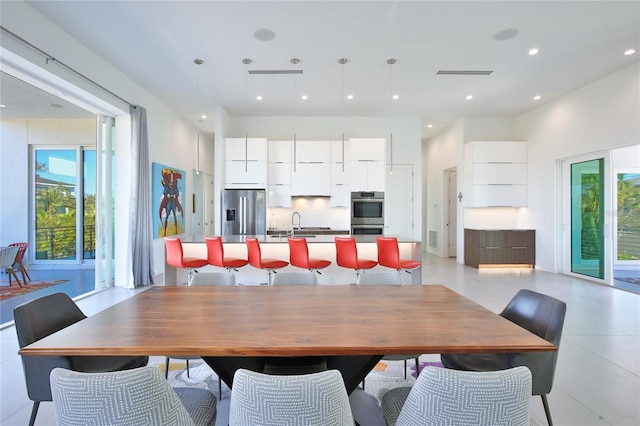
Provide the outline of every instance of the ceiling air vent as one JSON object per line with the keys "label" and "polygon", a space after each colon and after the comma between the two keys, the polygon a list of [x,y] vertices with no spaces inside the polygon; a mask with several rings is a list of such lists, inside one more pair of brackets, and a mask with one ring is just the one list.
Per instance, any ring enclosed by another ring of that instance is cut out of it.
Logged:
{"label": "ceiling air vent", "polygon": [[493,72],[492,71],[470,70],[440,70],[436,73],[439,75],[489,75]]}
{"label": "ceiling air vent", "polygon": [[248,73],[251,74],[276,75],[279,74],[303,74],[303,70],[249,70]]}

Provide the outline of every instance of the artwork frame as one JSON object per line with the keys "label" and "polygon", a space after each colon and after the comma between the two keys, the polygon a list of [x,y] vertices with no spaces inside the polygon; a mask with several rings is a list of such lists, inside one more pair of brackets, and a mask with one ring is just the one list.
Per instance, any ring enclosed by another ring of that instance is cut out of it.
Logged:
{"label": "artwork frame", "polygon": [[177,168],[159,163],[152,162],[152,210],[153,226],[155,238],[162,238],[166,236],[184,234],[185,221],[184,212],[186,175],[184,171]]}

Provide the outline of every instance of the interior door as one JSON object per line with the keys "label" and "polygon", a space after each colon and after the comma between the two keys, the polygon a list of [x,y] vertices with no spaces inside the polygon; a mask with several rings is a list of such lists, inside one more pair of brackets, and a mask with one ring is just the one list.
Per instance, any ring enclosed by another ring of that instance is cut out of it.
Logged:
{"label": "interior door", "polygon": [[457,196],[457,169],[451,169],[447,171],[448,184],[447,223],[448,249],[448,257],[457,257],[457,207],[458,203]]}

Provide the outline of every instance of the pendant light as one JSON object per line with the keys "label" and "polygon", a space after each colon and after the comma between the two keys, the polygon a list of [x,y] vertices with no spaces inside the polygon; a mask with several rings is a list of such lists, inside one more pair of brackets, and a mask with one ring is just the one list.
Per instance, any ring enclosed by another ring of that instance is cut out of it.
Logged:
{"label": "pendant light", "polygon": [[345,98],[344,83],[344,66],[348,61],[348,59],[342,58],[337,61],[342,65],[342,115],[341,119],[342,133],[341,143],[342,155],[342,173],[346,172],[345,171],[345,148],[344,125],[344,102]]}
{"label": "pendant light", "polygon": [[391,65],[390,70],[390,174],[394,173],[393,172],[393,102],[394,98],[393,89],[393,69],[392,65],[396,64],[396,59],[391,58],[387,60],[387,64]]}
{"label": "pendant light", "polygon": [[[202,120],[198,117],[198,123],[196,129],[196,174],[200,174],[199,162],[200,156],[200,143],[199,124]],[[196,64],[197,74],[197,87],[196,100],[198,103],[200,96],[200,66],[205,62],[201,59],[194,59],[194,63]]]}
{"label": "pendant light", "polygon": [[[295,111],[296,105],[296,73],[294,73],[293,82],[293,110],[294,108],[293,123],[293,172],[296,173],[297,169],[297,151],[296,128],[296,109]],[[297,58],[291,58],[290,62],[294,65],[294,71],[296,67],[296,65],[301,61]]]}
{"label": "pendant light", "polygon": [[[247,112],[247,90],[248,66],[252,61],[251,59],[245,58],[241,61],[245,66],[245,94],[244,92],[245,115]],[[245,156],[245,174],[249,173],[248,172],[248,136],[247,129],[246,118],[242,121],[244,122],[245,134],[244,138],[245,140],[245,150],[244,148]]]}

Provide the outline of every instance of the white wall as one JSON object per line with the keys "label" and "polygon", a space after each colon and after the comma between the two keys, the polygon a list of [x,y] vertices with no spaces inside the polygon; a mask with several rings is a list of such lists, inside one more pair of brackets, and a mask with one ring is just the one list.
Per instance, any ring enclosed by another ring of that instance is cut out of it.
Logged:
{"label": "white wall", "polygon": [[[464,243],[461,230],[465,225],[484,226],[488,228],[536,228],[536,268],[552,272],[559,272],[557,261],[559,254],[558,181],[557,164],[560,160],[583,154],[610,150],[640,143],[640,65],[636,63],[533,110],[516,118],[465,118],[424,142],[424,174],[426,181],[425,207],[426,215],[425,235],[430,230],[444,231],[442,213],[443,170],[458,165],[458,187],[462,192],[462,151],[463,143],[474,140],[526,140],[528,148],[528,207],[516,209],[467,209],[458,216],[458,262],[462,264]],[[444,257],[443,247],[428,248],[426,250]]]}
{"label": "white wall", "polygon": [[518,134],[528,141],[529,177],[529,221],[536,230],[537,268],[558,273],[559,267],[556,262],[559,248],[557,231],[558,223],[558,186],[557,161],[583,154],[618,148],[640,142],[640,65],[637,63],[607,76],[517,118]]}
{"label": "white wall", "polygon": [[[146,108],[148,117],[149,151],[151,161],[166,164],[187,171],[185,195],[192,192],[192,180],[190,171],[195,168],[195,158],[196,128],[174,112],[171,108],[156,98],[108,62],[104,60],[35,11],[23,1],[2,2],[1,25],[13,32],[129,102]],[[70,82],[79,88],[78,93],[84,91],[115,106],[107,111],[116,117],[117,130],[116,157],[120,160],[116,165],[116,256],[116,285],[127,286],[132,285],[130,274],[131,268],[128,223],[130,200],[130,165],[127,160],[126,152],[129,146],[130,130],[121,128],[129,125],[128,114],[128,105],[69,72],[54,62],[46,63],[43,57],[31,49],[8,37],[2,37],[0,44],[3,48],[31,62],[34,74],[41,70]],[[213,147],[201,147],[201,153],[200,170],[213,174]],[[164,249],[162,240],[158,239],[154,241],[155,274],[162,273],[164,265]],[[3,140],[0,161],[4,164],[9,161]],[[28,177],[28,161],[21,162],[24,179]],[[190,197],[185,197],[185,211],[190,213]],[[190,233],[191,221],[187,216],[186,229]],[[3,193],[0,193],[0,205],[4,204]],[[211,144],[211,134],[208,139]]]}

